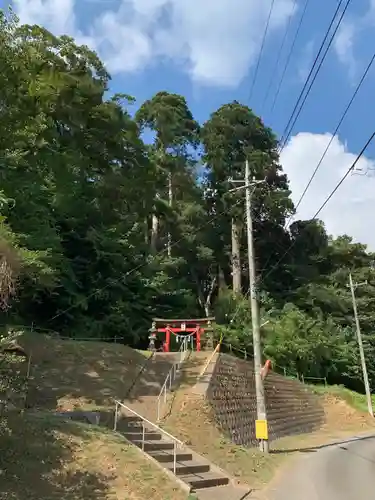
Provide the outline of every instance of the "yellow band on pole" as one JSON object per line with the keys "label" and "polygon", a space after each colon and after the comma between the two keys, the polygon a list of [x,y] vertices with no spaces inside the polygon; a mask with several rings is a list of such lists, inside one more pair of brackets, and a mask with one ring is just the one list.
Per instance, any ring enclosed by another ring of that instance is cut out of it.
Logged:
{"label": "yellow band on pole", "polygon": [[255,421],[256,439],[261,440],[268,440],[268,424],[267,420],[257,420]]}

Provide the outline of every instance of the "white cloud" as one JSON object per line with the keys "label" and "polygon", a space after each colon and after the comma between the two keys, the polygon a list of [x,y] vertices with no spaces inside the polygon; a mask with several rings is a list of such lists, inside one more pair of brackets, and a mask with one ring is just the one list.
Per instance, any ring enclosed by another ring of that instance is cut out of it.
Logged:
{"label": "white cloud", "polygon": [[374,14],[375,12],[375,0],[369,0],[369,14]]}
{"label": "white cloud", "polygon": [[[232,0],[120,0],[118,6],[111,9],[104,1],[102,11],[83,33],[77,27],[83,25],[84,19],[78,19],[77,1],[73,0],[14,0],[16,10],[22,22],[33,24],[41,24],[56,34],[68,34],[86,43],[100,53],[111,73],[139,71],[163,58],[168,58],[180,64],[193,81],[201,84],[233,87],[239,84],[246,75],[250,66],[255,60],[272,0],[236,0],[235,5]],[[293,12],[293,0],[276,0],[270,26],[270,34],[285,24]]]}
{"label": "white cloud", "polygon": [[[347,68],[350,79],[352,80],[358,75],[358,58],[355,53],[356,43],[361,37],[365,37],[368,35],[372,37],[375,24],[375,0],[367,0],[367,9],[364,14],[362,13],[345,20],[341,25],[334,40],[333,47],[337,56],[339,61]],[[372,33],[366,33],[369,29]]]}
{"label": "white cloud", "polygon": [[354,55],[354,46],[355,38],[358,36],[360,28],[360,22],[351,22],[349,21],[342,24],[334,40],[334,48],[338,58],[340,62],[346,66],[348,70],[349,76],[352,79],[354,79],[357,73],[357,64],[356,59]]}
{"label": "white cloud", "polygon": [[307,78],[311,69],[313,58],[314,60],[314,40],[310,40],[305,46],[303,49],[303,54],[301,60],[301,64],[298,71],[298,77],[301,82],[304,82]]}
{"label": "white cloud", "polygon": [[[375,200],[374,196],[375,178],[373,174],[375,170],[375,161],[363,156],[359,161],[356,168],[356,174],[349,175],[339,189],[318,216],[325,223],[328,233],[337,236],[343,234],[347,234],[353,237],[356,241],[367,244],[375,251],[375,233],[371,229],[369,222],[375,210]],[[331,138],[331,134],[300,133],[293,137],[283,151],[281,157],[281,162],[285,171],[289,177],[293,200],[297,202]],[[346,147],[336,135],[319,169],[298,210],[297,219],[308,219],[312,218],[355,159],[357,155],[348,151]]]}

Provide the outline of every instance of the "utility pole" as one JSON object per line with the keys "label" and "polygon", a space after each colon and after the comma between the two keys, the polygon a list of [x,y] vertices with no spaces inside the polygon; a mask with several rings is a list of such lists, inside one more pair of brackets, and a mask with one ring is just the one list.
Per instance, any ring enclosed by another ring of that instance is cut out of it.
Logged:
{"label": "utility pole", "polygon": [[269,451],[267,413],[266,409],[264,383],[261,375],[262,361],[261,344],[260,327],[260,316],[256,280],[255,257],[253,237],[253,228],[251,200],[252,196],[251,188],[260,183],[264,183],[264,180],[259,181],[251,180],[249,161],[246,159],[245,172],[245,179],[240,181],[232,181],[244,183],[244,186],[234,188],[231,192],[242,188],[246,188],[246,210],[247,232],[248,255],[249,277],[250,298],[252,321],[253,342],[254,364],[257,411],[256,432],[260,450],[266,453],[270,452]]}
{"label": "utility pole", "polygon": [[[265,400],[265,394],[263,380],[261,376],[262,359],[260,331],[260,316],[256,280],[255,257],[253,235],[253,226],[251,200],[252,194],[250,191],[251,186],[250,181],[250,168],[248,160],[246,159],[245,177],[246,199],[247,238],[248,246],[249,283],[250,289],[250,296],[252,320],[254,361],[255,381],[256,390],[257,410],[257,420],[267,422],[267,416]],[[269,446],[268,439],[260,439],[259,444],[260,450],[267,453],[269,452]]]}
{"label": "utility pole", "polygon": [[357,309],[356,299],[355,294],[355,288],[362,285],[367,284],[367,281],[363,283],[354,284],[352,278],[351,272],[349,272],[349,285],[351,290],[352,300],[356,326],[358,344],[359,348],[365,389],[367,401],[368,410],[371,416],[374,417],[373,409],[372,404],[371,392],[369,383],[367,370],[365,357],[364,352],[361,332]]}

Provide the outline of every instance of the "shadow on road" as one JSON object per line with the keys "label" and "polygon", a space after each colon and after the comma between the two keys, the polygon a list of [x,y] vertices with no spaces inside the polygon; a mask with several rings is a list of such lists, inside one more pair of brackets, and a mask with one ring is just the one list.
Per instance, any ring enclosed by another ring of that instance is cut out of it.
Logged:
{"label": "shadow on road", "polygon": [[[316,452],[321,449],[327,448],[339,445],[342,445],[358,441],[363,441],[371,439],[375,439],[375,434],[365,436],[361,437],[359,436],[340,441],[334,441],[327,444],[320,445],[309,447],[305,447],[289,449],[287,448],[270,450],[270,454],[283,454],[299,452],[302,453],[312,453]],[[341,447],[343,450],[348,451],[346,447]],[[364,458],[366,457],[361,457]]]}

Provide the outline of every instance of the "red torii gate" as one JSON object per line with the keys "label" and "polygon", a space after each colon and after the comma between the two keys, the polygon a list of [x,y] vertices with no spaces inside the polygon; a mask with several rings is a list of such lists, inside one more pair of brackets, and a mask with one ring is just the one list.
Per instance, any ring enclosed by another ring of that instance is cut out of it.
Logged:
{"label": "red torii gate", "polygon": [[153,324],[152,324],[150,340],[154,343],[156,336],[156,332],[165,334],[164,346],[163,350],[170,353],[171,334],[184,337],[191,336],[196,336],[196,350],[201,351],[201,339],[204,332],[211,329],[211,324],[216,319],[212,316],[207,318],[187,319],[167,319],[153,318]]}

